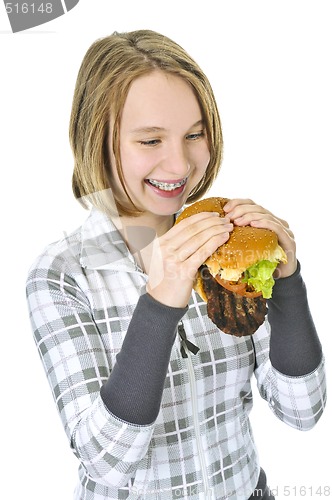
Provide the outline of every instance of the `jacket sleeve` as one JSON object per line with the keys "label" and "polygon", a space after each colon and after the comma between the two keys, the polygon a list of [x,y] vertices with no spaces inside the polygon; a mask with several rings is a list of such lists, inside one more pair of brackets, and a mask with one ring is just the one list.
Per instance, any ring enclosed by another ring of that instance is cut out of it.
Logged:
{"label": "jacket sleeve", "polygon": [[101,386],[109,379],[110,369],[105,348],[90,309],[89,302],[68,269],[68,263],[59,257],[55,260],[45,253],[36,263],[30,271],[27,282],[27,300],[34,337],[53,395],[55,402],[72,449],[90,476],[102,484],[119,488],[127,484],[139,465],[144,468],[144,464],[155,425],[136,425],[123,421],[108,410],[101,397],[100,392]]}
{"label": "jacket sleeve", "polygon": [[255,373],[260,394],[268,401],[270,407],[276,416],[289,425],[300,430],[309,430],[315,425],[321,416],[326,402],[326,376],[321,345],[310,313],[305,286],[300,273],[300,265],[297,270],[291,277],[279,280],[275,285],[272,299],[268,301],[268,315],[265,322],[252,337],[256,356],[256,366]]}

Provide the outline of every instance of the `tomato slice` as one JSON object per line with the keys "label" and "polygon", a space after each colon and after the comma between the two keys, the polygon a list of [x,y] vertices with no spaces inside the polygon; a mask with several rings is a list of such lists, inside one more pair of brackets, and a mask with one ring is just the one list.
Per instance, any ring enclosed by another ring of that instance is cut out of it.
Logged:
{"label": "tomato slice", "polygon": [[247,284],[243,282],[237,282],[225,280],[221,278],[217,275],[216,277],[215,275],[215,280],[222,286],[232,292],[242,296],[249,297],[258,297],[262,295],[262,292],[253,291],[247,289]]}

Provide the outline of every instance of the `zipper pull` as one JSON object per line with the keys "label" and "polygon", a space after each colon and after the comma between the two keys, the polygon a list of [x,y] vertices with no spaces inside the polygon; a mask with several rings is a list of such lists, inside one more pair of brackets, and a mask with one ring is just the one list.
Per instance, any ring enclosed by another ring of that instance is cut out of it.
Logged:
{"label": "zipper pull", "polygon": [[182,320],[178,325],[178,332],[180,336],[181,340],[181,354],[183,358],[188,358],[187,353],[184,346],[186,346],[189,351],[196,355],[200,349],[195,345],[187,339],[186,333],[183,324]]}

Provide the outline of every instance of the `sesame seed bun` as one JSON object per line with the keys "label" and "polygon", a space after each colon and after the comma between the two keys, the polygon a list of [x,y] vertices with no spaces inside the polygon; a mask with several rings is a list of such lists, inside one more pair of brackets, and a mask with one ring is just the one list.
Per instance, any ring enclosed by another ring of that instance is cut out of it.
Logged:
{"label": "sesame seed bun", "polygon": [[[268,229],[256,228],[249,226],[234,226],[228,241],[217,249],[204,263],[213,277],[221,284],[225,285],[224,281],[233,282],[237,282],[245,271],[249,267],[263,260],[267,260],[273,262],[277,261],[286,262],[287,260],[284,250],[279,245],[276,233]],[[211,197],[197,202],[184,209],[177,219],[176,224],[184,219],[200,212],[219,212],[221,217],[225,217],[224,206],[227,202],[229,198]],[[200,276],[198,274],[194,288],[206,302],[206,298]]]}

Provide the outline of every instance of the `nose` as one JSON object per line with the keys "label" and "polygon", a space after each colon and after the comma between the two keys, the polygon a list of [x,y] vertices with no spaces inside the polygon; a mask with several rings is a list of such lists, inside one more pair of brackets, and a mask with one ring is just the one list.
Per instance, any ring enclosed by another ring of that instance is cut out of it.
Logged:
{"label": "nose", "polygon": [[186,149],[182,143],[173,142],[167,149],[167,154],[164,159],[164,171],[172,175],[172,178],[176,179],[180,179],[186,177],[190,169],[190,161]]}

